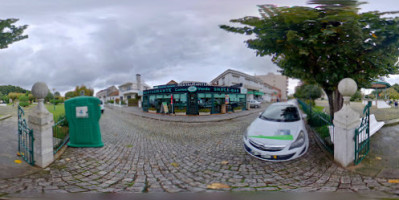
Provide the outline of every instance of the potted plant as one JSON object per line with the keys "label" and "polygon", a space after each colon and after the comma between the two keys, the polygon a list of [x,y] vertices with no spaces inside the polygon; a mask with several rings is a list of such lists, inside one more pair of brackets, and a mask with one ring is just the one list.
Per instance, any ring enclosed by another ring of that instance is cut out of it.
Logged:
{"label": "potted plant", "polygon": [[148,112],[151,113],[157,113],[156,108],[150,107],[149,109],[148,107]]}
{"label": "potted plant", "polygon": [[178,116],[186,115],[186,108],[175,108],[174,113],[175,111],[175,115],[180,115]]}
{"label": "potted plant", "polygon": [[210,115],[210,111],[212,111],[208,108],[201,108],[203,109],[199,109],[199,115]]}
{"label": "potted plant", "polygon": [[234,112],[241,112],[242,111],[242,107],[238,106],[239,107],[235,107],[234,110],[233,108]]}

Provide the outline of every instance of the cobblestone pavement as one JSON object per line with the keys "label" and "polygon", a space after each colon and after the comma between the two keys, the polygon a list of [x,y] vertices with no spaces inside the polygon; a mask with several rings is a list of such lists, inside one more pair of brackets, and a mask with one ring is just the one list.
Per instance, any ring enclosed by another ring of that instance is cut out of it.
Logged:
{"label": "cobblestone pavement", "polygon": [[256,118],[257,114],[222,122],[202,123],[184,123],[166,122],[138,117],[114,110],[107,110],[101,120],[102,135],[105,146],[101,148],[68,148],[61,158],[53,164],[46,170],[25,177],[0,180],[0,196],[17,195],[26,195],[33,193],[116,192],[120,193],[131,192],[189,192],[214,191],[206,187],[213,183],[228,184],[228,188],[217,190],[226,191],[293,191],[298,192],[319,191],[367,192],[382,194],[394,195],[399,189],[398,181],[381,178],[373,178],[353,173],[337,166],[321,150],[312,140],[307,154],[297,160],[279,163],[265,162],[256,159],[246,154],[242,146],[242,134],[248,125]]}
{"label": "cobblestone pavement", "polygon": [[263,111],[270,103],[262,103],[260,108],[251,108],[250,110],[246,110],[238,112],[231,112],[224,114],[215,114],[204,116],[193,115],[183,116],[176,116],[168,114],[157,114],[153,113],[143,112],[142,108],[134,107],[129,107],[125,106],[121,107],[119,106],[115,106],[111,104],[106,105],[106,110],[112,109],[128,113],[145,118],[153,119],[158,120],[164,121],[181,122],[193,123],[206,122],[214,122],[228,120],[249,115],[254,113],[258,113]]}

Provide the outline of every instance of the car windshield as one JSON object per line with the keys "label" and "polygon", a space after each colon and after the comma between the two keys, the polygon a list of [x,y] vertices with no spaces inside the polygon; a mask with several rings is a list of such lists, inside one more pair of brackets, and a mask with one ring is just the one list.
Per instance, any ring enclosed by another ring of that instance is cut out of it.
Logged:
{"label": "car windshield", "polygon": [[298,109],[294,106],[288,105],[270,105],[260,116],[259,118],[266,120],[284,122],[291,122],[300,120]]}

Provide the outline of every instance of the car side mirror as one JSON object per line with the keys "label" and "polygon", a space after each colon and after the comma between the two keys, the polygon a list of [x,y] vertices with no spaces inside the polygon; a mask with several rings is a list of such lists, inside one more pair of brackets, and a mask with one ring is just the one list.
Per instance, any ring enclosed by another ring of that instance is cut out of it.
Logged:
{"label": "car side mirror", "polygon": [[307,118],[307,114],[302,114],[302,117],[306,119]]}

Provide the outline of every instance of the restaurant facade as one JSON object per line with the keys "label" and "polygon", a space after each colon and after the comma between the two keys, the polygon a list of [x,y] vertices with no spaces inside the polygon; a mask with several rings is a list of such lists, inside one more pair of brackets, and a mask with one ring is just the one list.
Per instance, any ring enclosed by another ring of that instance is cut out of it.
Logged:
{"label": "restaurant facade", "polygon": [[191,83],[164,85],[155,86],[154,89],[144,90],[143,93],[143,101],[142,103],[143,111],[169,114],[176,113],[184,113],[187,115],[197,115],[200,113],[204,113],[215,114],[240,111],[246,109],[246,94],[241,94],[240,88],[234,87],[211,86],[206,83],[195,82]]}

